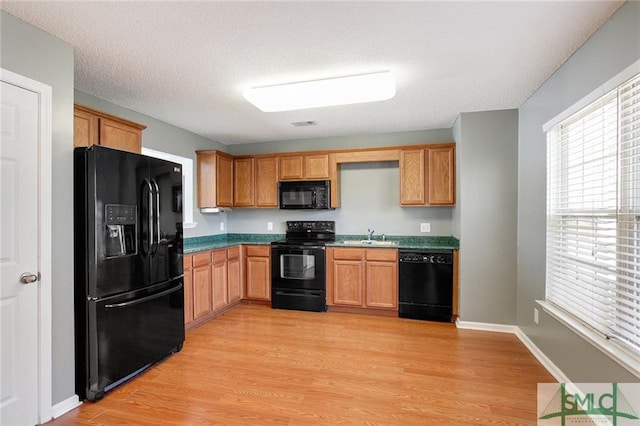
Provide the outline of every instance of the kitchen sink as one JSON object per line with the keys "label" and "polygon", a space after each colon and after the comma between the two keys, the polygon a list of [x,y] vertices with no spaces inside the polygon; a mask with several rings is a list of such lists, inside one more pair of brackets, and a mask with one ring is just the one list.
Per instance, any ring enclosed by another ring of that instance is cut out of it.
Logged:
{"label": "kitchen sink", "polygon": [[372,240],[368,240],[346,240],[341,242],[341,244],[348,245],[352,245],[363,246],[361,245],[370,246],[398,246],[399,241],[388,241]]}

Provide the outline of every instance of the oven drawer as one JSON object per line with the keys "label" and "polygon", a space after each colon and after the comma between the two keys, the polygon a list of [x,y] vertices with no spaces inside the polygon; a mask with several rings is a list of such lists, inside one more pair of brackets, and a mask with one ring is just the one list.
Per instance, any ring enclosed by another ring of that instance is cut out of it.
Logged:
{"label": "oven drawer", "polygon": [[308,311],[323,312],[327,310],[326,301],[326,291],[320,291],[290,290],[286,289],[272,289],[272,308],[277,309],[288,309]]}

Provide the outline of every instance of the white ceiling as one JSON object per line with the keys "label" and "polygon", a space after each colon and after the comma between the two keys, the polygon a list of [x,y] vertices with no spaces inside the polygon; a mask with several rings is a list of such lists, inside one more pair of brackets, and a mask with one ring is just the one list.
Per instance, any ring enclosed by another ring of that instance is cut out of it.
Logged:
{"label": "white ceiling", "polygon": [[[1,6],[5,11],[71,44],[75,49],[75,87],[84,92],[226,144],[232,144],[317,137],[395,132],[451,127],[459,112],[518,108],[623,2],[593,1],[533,2],[320,2],[220,2],[208,1],[62,2],[2,1]],[[391,69],[397,81],[397,94],[393,99],[381,102],[287,112],[263,113],[245,100],[241,92],[249,87],[373,72]],[[293,127],[291,122],[314,120],[317,126]]]}

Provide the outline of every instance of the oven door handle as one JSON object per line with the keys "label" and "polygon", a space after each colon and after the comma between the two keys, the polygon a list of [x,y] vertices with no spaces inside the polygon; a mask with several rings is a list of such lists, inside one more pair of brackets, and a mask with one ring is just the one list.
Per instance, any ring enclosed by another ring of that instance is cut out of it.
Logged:
{"label": "oven door handle", "polygon": [[298,250],[321,249],[319,250],[325,251],[326,247],[321,245],[312,245],[314,246],[306,245],[293,245],[285,244],[287,245],[282,245],[272,246],[273,249],[280,250]]}
{"label": "oven door handle", "polygon": [[290,292],[279,290],[275,290],[276,295],[285,296],[301,297],[316,296],[320,297],[321,296],[316,293],[318,292],[300,290],[296,292]]}

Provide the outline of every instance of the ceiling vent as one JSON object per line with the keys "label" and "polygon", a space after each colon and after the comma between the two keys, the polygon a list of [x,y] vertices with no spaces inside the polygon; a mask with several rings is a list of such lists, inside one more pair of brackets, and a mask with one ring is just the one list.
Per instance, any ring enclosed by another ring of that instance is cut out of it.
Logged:
{"label": "ceiling vent", "polygon": [[307,120],[309,121],[302,121],[292,122],[291,124],[295,127],[299,127],[312,126],[317,125],[317,122],[312,120]]}

